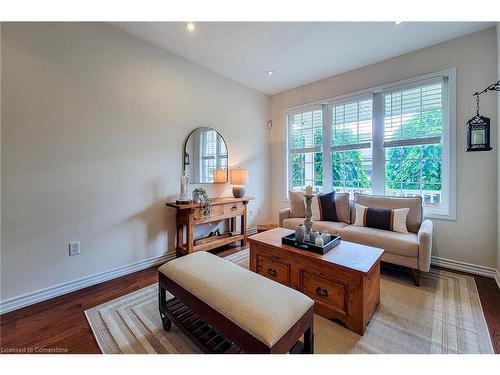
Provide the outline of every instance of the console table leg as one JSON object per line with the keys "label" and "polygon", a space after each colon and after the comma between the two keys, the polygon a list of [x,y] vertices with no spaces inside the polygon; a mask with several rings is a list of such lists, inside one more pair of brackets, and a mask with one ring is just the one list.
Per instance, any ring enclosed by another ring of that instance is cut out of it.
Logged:
{"label": "console table leg", "polygon": [[193,215],[189,215],[187,228],[187,239],[186,250],[187,254],[189,254],[193,252],[194,242],[194,222]]}
{"label": "console table leg", "polygon": [[183,244],[184,240],[183,231],[183,224],[177,224],[177,247],[180,248]]}
{"label": "console table leg", "polygon": [[243,213],[241,217],[241,232],[243,236],[244,236],[242,242],[241,240],[241,245],[242,247],[246,247],[247,245],[247,205],[245,204],[244,206]]}

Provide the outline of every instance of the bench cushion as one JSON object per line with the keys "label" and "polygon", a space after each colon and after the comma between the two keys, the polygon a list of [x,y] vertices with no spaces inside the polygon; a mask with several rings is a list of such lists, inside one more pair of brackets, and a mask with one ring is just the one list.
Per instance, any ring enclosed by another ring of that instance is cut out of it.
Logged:
{"label": "bench cushion", "polygon": [[207,252],[197,252],[171,261],[160,267],[159,271],[192,294],[262,342],[271,347],[301,318],[314,303],[312,299],[297,291],[266,278]]}

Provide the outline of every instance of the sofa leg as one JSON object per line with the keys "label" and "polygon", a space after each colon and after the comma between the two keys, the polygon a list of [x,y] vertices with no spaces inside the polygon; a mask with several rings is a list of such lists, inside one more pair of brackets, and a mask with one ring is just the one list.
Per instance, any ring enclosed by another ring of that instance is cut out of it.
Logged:
{"label": "sofa leg", "polygon": [[419,287],[420,285],[420,274],[418,270],[411,268],[410,270],[413,281],[415,286]]}

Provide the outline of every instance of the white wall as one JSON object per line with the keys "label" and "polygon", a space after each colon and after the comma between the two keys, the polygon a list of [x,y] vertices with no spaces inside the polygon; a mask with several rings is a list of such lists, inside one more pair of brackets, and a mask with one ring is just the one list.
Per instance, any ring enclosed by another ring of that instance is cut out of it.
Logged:
{"label": "white wall", "polygon": [[[487,30],[443,43],[336,76],[325,79],[272,96],[270,112],[273,123],[271,135],[271,191],[272,213],[276,222],[278,210],[289,205],[284,199],[285,185],[285,121],[284,110],[289,107],[348,93],[367,88],[449,68],[457,68],[457,221],[435,220],[435,237],[433,255],[441,257],[489,267],[497,267],[497,142],[493,143],[493,152],[464,153],[466,142],[465,122],[475,113],[472,93],[485,87],[493,81],[497,71],[497,45],[495,27]],[[492,124],[497,124],[495,95],[485,95],[481,100],[481,108],[483,113],[492,119]],[[497,140],[497,127],[492,125],[492,139]]]}
{"label": "white wall", "polygon": [[[199,126],[213,126],[225,137],[229,151],[229,164],[250,168],[250,182],[246,192],[258,198],[250,204],[249,228],[268,220],[268,131],[266,127],[269,103],[267,96],[173,55],[104,23],[4,23],[2,27],[1,116],[2,215],[1,298],[3,302],[18,296],[175,251],[175,211],[165,207],[165,202],[177,198],[181,170],[183,141],[192,129]],[[68,257],[68,241],[81,240],[81,255]],[[211,196],[232,194],[229,184],[208,189]]]}
{"label": "white wall", "polygon": [[[499,159],[497,162],[497,168],[498,175],[497,186],[498,192],[497,196],[498,202],[497,233],[498,240],[497,249],[497,270],[500,275],[500,153],[497,154]],[[500,22],[496,24],[497,44],[497,80],[500,80]],[[497,101],[497,112],[498,118],[497,120],[498,128],[500,128],[500,93],[496,93]],[[500,145],[500,131],[498,134],[497,145]]]}

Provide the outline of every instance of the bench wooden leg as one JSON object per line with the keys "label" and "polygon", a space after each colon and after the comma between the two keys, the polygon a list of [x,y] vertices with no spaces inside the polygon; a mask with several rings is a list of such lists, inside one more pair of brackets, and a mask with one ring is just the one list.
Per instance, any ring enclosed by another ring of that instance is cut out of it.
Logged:
{"label": "bench wooden leg", "polygon": [[304,347],[302,353],[305,354],[313,354],[314,352],[314,338],[313,327],[312,325],[305,331],[304,336]]}
{"label": "bench wooden leg", "polygon": [[160,314],[161,318],[163,327],[166,332],[170,332],[172,325],[171,321],[164,315],[161,312]]}
{"label": "bench wooden leg", "polygon": [[159,285],[158,292],[158,299],[160,315],[162,323],[162,325],[165,331],[169,332],[171,329],[171,321],[167,318],[166,313],[166,289]]}

